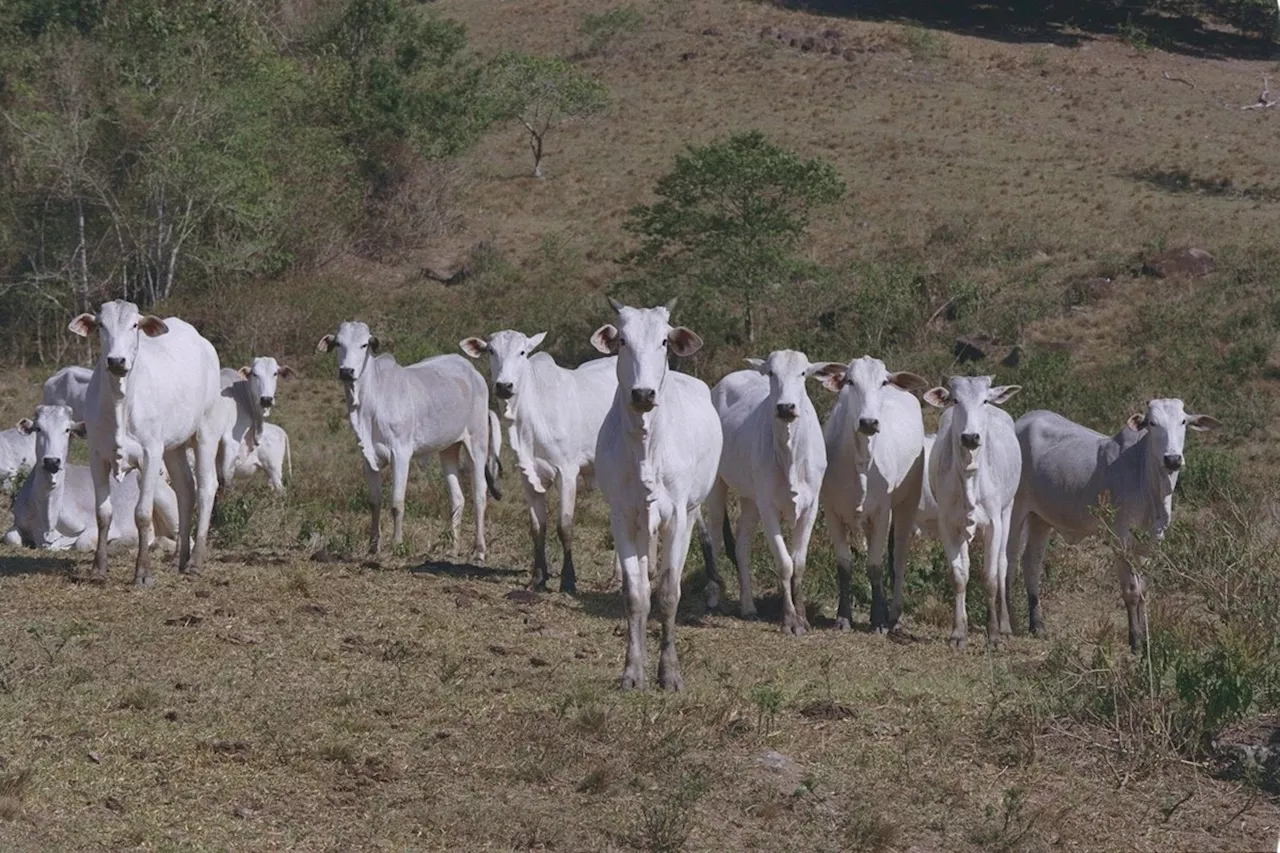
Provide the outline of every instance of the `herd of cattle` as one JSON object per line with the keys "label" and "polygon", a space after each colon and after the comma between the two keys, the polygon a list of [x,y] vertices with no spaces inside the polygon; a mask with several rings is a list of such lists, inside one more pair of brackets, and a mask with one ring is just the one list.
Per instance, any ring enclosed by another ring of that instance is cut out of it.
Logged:
{"label": "herd of cattle", "polygon": [[[992,386],[992,376],[954,377],[942,388],[867,355],[850,363],[812,362],[800,351],[779,350],[714,385],[670,369],[670,355],[691,356],[703,343],[692,330],[670,324],[670,307],[633,308],[609,299],[617,318],[592,334],[591,343],[606,356],[567,370],[536,349],[546,337],[509,330],[460,342],[471,359],[487,357],[531,517],[534,586],[546,587],[547,491],[559,489],[558,533],[563,549],[560,590],[574,592],[573,515],[579,480],[598,486],[608,504],[628,630],[623,688],[645,685],[645,631],[654,583],[663,628],[657,682],[670,690],[683,686],[673,637],[681,578],[693,531],[698,530],[707,570],[707,607],[720,607],[719,546],[707,523],[724,524],[729,556],[738,569],[740,613],[751,618],[750,546],[762,526],[782,585],[784,632],[807,631],[802,581],[809,543],[821,501],[836,556],[839,581],[838,626],[850,629],[853,546],[862,543],[872,590],[871,627],[888,632],[901,616],[908,551],[915,534],[940,540],[951,568],[956,603],[951,645],[964,647],[970,542],[982,535],[988,642],[998,644],[1010,633],[1008,565],[1023,563],[1031,632],[1044,631],[1038,586],[1048,537],[1055,530],[1071,542],[1106,529],[1114,533],[1117,571],[1135,650],[1145,639],[1145,587],[1134,565],[1140,539],[1162,539],[1171,519],[1173,491],[1184,462],[1185,431],[1220,427],[1213,417],[1189,413],[1179,399],[1154,399],[1110,438],[1043,409],[1014,420],[1000,408],[1020,386]],[[102,353],[94,368],[66,367],[49,380],[33,417],[0,435],[0,478],[31,469],[14,502],[14,525],[4,540],[33,547],[96,549],[92,577],[105,580],[109,543],[137,544],[135,584],[150,585],[151,550],[167,544],[177,550],[179,572],[197,571],[205,561],[211,508],[218,485],[262,468],[280,491],[289,455],[288,436],[268,418],[280,380],[293,372],[270,358],[256,358],[251,367],[221,370],[214,347],[182,319],[144,316],[133,303],[117,300],[70,323],[76,335],[99,334]],[[460,474],[469,469],[476,520],[474,558],[485,559],[485,499],[496,491],[503,436],[482,375],[460,355],[443,355],[400,366],[363,322],[344,322],[317,347],[336,354],[338,375],[370,490],[370,551],[379,550],[383,466],[391,467],[393,544],[401,543],[409,463],[416,454],[438,453],[450,496],[452,540],[458,542],[464,501]],[[824,427],[804,387],[809,377],[839,396]],[[67,464],[72,435],[88,441],[89,466]],[[943,410],[936,435],[925,435],[921,400]],[[736,535],[730,534],[725,502],[735,492],[741,508]],[[883,587],[885,556],[892,562],[892,598]],[[115,505],[135,508],[132,519],[115,514]]]}

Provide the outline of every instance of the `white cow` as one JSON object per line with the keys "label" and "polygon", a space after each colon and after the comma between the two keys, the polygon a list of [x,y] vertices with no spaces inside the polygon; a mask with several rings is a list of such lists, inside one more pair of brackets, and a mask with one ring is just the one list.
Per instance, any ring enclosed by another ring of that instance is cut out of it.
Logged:
{"label": "white cow", "polygon": [[1115,566],[1127,612],[1131,647],[1139,649],[1145,637],[1145,582],[1134,569],[1136,534],[1154,535],[1156,542],[1162,540],[1172,519],[1173,493],[1182,467],[1187,427],[1201,432],[1222,426],[1213,416],[1188,413],[1181,399],[1151,399],[1145,414],[1135,414],[1115,436],[1108,437],[1046,410],[1026,412],[1016,423],[1024,473],[1013,512],[1014,533],[1009,542],[1009,562],[1016,566],[1020,553],[1027,590],[1030,630],[1037,635],[1045,630],[1039,596],[1041,568],[1050,533],[1056,529],[1070,543],[1099,533],[1102,528],[1098,512],[1101,495],[1106,494],[1114,515],[1109,521],[1118,545]]}
{"label": "white cow", "polygon": [[532,352],[545,340],[545,331],[529,337],[518,331],[504,330],[483,339],[471,336],[460,343],[462,350],[473,359],[488,354],[495,395],[504,402],[503,419],[508,423],[508,440],[516,456],[530,516],[534,548],[532,587],[545,590],[549,575],[546,555],[547,491],[554,484],[559,488],[560,502],[557,532],[564,550],[560,591],[576,592],[576,574],[572,555],[573,521],[579,474],[591,484],[598,432],[617,390],[616,358],[596,359],[573,369],[561,368],[549,354]]}
{"label": "white cow", "polygon": [[235,474],[242,476],[250,476],[260,470],[264,471],[273,490],[279,494],[283,494],[285,490],[285,475],[292,479],[291,456],[288,436],[284,429],[273,423],[263,423],[261,438],[251,451],[246,445],[241,445],[239,456],[235,460]]}
{"label": "white cow", "polygon": [[9,429],[0,432],[0,486],[7,491],[12,489],[16,478],[23,471],[30,472],[34,467],[36,455],[35,439],[33,435],[26,433],[20,429]]}
{"label": "white cow", "polygon": [[44,382],[42,389],[42,405],[64,405],[70,407],[76,420],[83,420],[85,416],[85,400],[89,384],[93,374],[93,369],[74,365],[59,369]]}
{"label": "white cow", "polygon": [[464,499],[458,475],[464,450],[471,467],[473,499],[475,503],[475,560],[485,560],[485,535],[486,483],[496,500],[500,496],[495,481],[502,439],[495,415],[487,409],[488,393],[483,377],[460,355],[442,355],[401,367],[390,354],[375,357],[380,344],[363,322],[341,322],[336,335],[325,335],[319,342],[318,351],[337,350],[338,377],[343,386],[349,421],[363,457],[371,510],[370,553],[380,549],[381,467],[390,462],[392,477],[393,546],[402,543],[404,506],[410,463],[415,454],[438,452],[449,491],[454,550],[459,540]]}
{"label": "white cow", "polygon": [[938,505],[933,493],[927,473],[929,469],[929,461],[936,438],[936,434],[925,434],[924,439],[922,460],[925,473],[922,482],[921,496],[915,520],[916,532],[923,537],[940,541],[940,537],[938,525]]}
{"label": "white cow", "polygon": [[[789,349],[772,352],[766,360],[747,359],[754,369],[732,372],[715,385],[710,395],[723,429],[723,446],[716,483],[707,501],[708,525],[714,529],[724,516],[729,490],[739,494],[740,516],[735,541],[742,618],[755,618],[756,612],[751,591],[750,550],[757,524],[762,524],[784,595],[783,632],[800,635],[807,631],[802,585],[810,538],[818,512],[818,498],[828,461],[821,424],[804,386],[807,377],[825,378],[831,371],[845,372],[844,364],[810,363],[806,354]],[[708,564],[707,607],[716,610],[723,584],[717,568],[715,538],[708,535],[712,554]]]}
{"label": "white cow", "polygon": [[[858,536],[865,539],[867,573],[872,587],[871,628],[886,633],[902,615],[905,575],[924,476],[922,454],[924,431],[920,401],[910,392],[928,387],[926,380],[908,371],[889,372],[881,360],[866,355],[849,363],[846,368],[827,370],[825,385],[840,395],[824,429],[828,463],[821,494],[826,510],[828,530],[835,550],[839,581],[838,628],[851,630],[852,543]],[[884,593],[883,572],[886,549],[893,569],[893,596],[891,607]]]}
{"label": "white cow", "polygon": [[[98,538],[92,477],[88,466],[67,464],[71,436],[85,437],[84,421],[74,421],[71,407],[59,405],[36,406],[34,419],[21,419],[17,428],[33,438],[41,464],[30,475],[14,501],[14,526],[4,537],[7,544],[58,550],[93,550]],[[154,522],[157,541],[172,547],[179,525],[177,498],[172,488],[162,480],[157,486],[154,508]],[[107,538],[110,544],[135,545],[140,539],[134,518],[129,513],[115,513],[112,518]],[[113,479],[110,484],[112,501],[123,506],[136,505],[139,493],[138,471],[130,471],[119,482]]]}
{"label": "white cow", "polygon": [[[293,379],[295,374],[291,367],[278,364],[272,357],[256,357],[251,365],[235,370],[226,367],[220,371],[221,391],[217,410],[218,452],[218,477],[223,485],[230,483],[236,473],[243,473],[242,468],[250,472],[264,466],[250,462],[250,456],[257,456],[257,448],[265,429],[264,419],[269,416],[276,397],[278,379]],[[285,447],[276,435],[276,445],[265,459],[259,456],[256,463],[279,460],[282,464]],[[277,478],[271,482],[277,491],[283,491],[283,483]],[[280,472],[281,464],[276,464],[275,470]]]}
{"label": "white cow", "polygon": [[611,528],[623,574],[624,609],[628,637],[625,666],[621,682],[622,689],[642,688],[645,684],[647,618],[650,610],[650,548],[660,536],[662,546],[657,580],[663,633],[657,680],[664,689],[679,690],[683,686],[674,638],[682,572],[695,520],[716,479],[722,444],[722,431],[705,382],[670,370],[667,355],[689,356],[701,348],[702,340],[688,328],[670,326],[670,306],[645,309],[628,307],[610,298],[618,322],[600,327],[590,338],[600,352],[617,355],[618,389],[598,436],[596,455],[596,480],[610,507]]}
{"label": "white cow", "polygon": [[[107,545],[114,510],[109,483],[112,474],[119,480],[132,467],[140,468],[139,497],[134,511],[140,542],[133,582],[147,586],[153,584],[149,544],[153,538],[153,514],[156,492],[166,467],[177,497],[179,514],[179,572],[195,572],[202,568],[207,556],[209,521],[217,485],[215,462],[217,443],[215,412],[219,397],[219,364],[215,348],[184,320],[141,315],[136,304],[118,300],[104,304],[99,314],[81,313],[68,327],[76,334],[88,337],[96,328],[103,348],[90,382],[85,401],[91,472],[95,491],[98,539],[92,578],[104,582],[107,572]],[[195,481],[184,451],[194,448]],[[194,552],[191,545],[192,515],[196,515]]]}
{"label": "white cow", "polygon": [[930,457],[928,476],[938,510],[938,531],[952,571],[955,606],[954,626],[949,643],[958,650],[967,644],[966,590],[970,564],[969,545],[981,528],[984,548],[984,584],[987,596],[987,636],[990,644],[999,645],[1005,635],[1011,634],[1006,589],[1007,562],[1006,549],[1010,534],[1014,499],[1023,467],[1012,417],[998,407],[1020,391],[1020,386],[992,386],[992,376],[956,377],[950,379],[950,390],[937,386],[924,394],[925,401],[944,409]]}

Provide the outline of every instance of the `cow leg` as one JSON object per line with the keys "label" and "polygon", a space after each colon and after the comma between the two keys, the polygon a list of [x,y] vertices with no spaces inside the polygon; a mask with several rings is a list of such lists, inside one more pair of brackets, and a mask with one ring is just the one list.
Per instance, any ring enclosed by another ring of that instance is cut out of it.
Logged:
{"label": "cow leg", "polygon": [[766,539],[771,550],[783,597],[783,615],[782,632],[799,636],[804,634],[806,627],[802,616],[798,615],[793,596],[794,564],[781,529],[779,514],[776,507],[766,506],[761,508],[760,516]]}
{"label": "cow leg", "polygon": [[719,553],[711,529],[722,522],[727,523],[727,504],[728,486],[718,477],[705,503],[702,516],[704,523],[699,526],[699,534],[703,552],[706,576],[705,606],[707,612],[715,612],[720,609],[724,584],[718,568]]}
{"label": "cow leg", "polygon": [[1027,595],[1029,630],[1035,636],[1044,636],[1045,629],[1040,598],[1040,586],[1042,574],[1042,566],[1052,528],[1036,514],[1029,514],[1024,524],[1025,538],[1025,546],[1021,558]]}
{"label": "cow leg", "polygon": [[[165,453],[164,458],[177,504],[178,523],[177,544],[178,570],[184,573],[191,560],[191,547],[195,497],[194,475],[185,448]],[[143,476],[140,470],[140,489]]]}
{"label": "cow leg", "polygon": [[[411,453],[402,453],[392,452],[390,461],[391,467],[392,483],[391,512],[393,524],[392,547],[396,548],[403,543],[403,529],[408,480],[412,458]],[[457,531],[455,530],[455,543]]]}
{"label": "cow leg", "polygon": [[[208,557],[208,537],[212,514],[213,503],[218,490],[218,484],[215,467],[215,457],[217,446],[216,436],[197,433],[196,437],[194,483],[193,496],[188,504],[195,512],[195,539],[191,565],[191,572],[198,572],[203,568]],[[184,463],[186,454],[182,454]]]}
{"label": "cow leg", "polygon": [[681,582],[684,564],[686,560],[692,532],[692,520],[685,507],[677,507],[674,516],[669,523],[662,542],[663,555],[659,569],[660,575],[659,604],[662,627],[661,648],[658,671],[658,683],[661,688],[672,691],[683,690],[683,681],[680,671],[675,642],[676,619],[681,591]]}
{"label": "cow leg", "polygon": [[560,584],[560,592],[572,594],[576,592],[576,572],[572,552],[574,523],[573,522],[578,484],[578,473],[576,469],[562,469],[558,472],[559,486],[559,508],[557,534],[562,546],[563,556]]}
{"label": "cow leg", "polygon": [[[475,526],[472,560],[476,565],[484,565],[487,555],[487,548],[485,530],[488,489],[485,473],[487,461],[487,451],[483,441],[477,441],[476,446],[470,444],[466,449],[471,459],[472,495]],[[480,435],[488,436],[487,427]]]}
{"label": "cow leg", "polygon": [[[155,583],[151,571],[151,554],[145,543],[149,541],[154,534],[154,524],[153,517],[155,494],[162,464],[161,454],[149,447],[143,449],[143,458],[139,470],[139,494],[135,512],[135,523],[138,536],[138,552],[135,566],[134,585],[149,587]],[[186,484],[186,497],[190,496],[191,490],[189,480]],[[182,478],[178,475],[173,475],[175,482]],[[178,489],[179,495],[184,493]]]}
{"label": "cow leg", "polygon": [[740,614],[743,619],[755,620],[757,616],[751,589],[751,571],[750,550],[760,518],[760,510],[756,503],[745,496],[739,496],[740,513],[736,539],[738,576],[739,576]]}
{"label": "cow leg", "polygon": [[464,499],[459,477],[460,457],[461,445],[455,445],[441,452],[440,459],[449,494],[450,506],[451,554],[455,556],[458,554]]}
{"label": "cow leg", "polygon": [[1009,582],[1009,571],[1008,540],[1013,536],[1012,523],[1012,507],[1008,507],[1002,517],[1002,540],[997,540],[996,544],[999,561],[998,567],[999,575],[999,631],[1003,638],[1012,636],[1010,614],[1009,593],[1011,586]]}
{"label": "cow leg", "polygon": [[94,582],[106,582],[108,574],[108,537],[113,514],[110,491],[110,484],[112,461],[93,455],[90,461],[90,467],[95,497],[95,513],[97,525],[97,538],[94,562],[90,577]]}
{"label": "cow leg", "polygon": [[1135,570],[1134,563],[1140,558],[1126,529],[1117,529],[1117,535],[1120,544],[1115,556],[1115,569],[1121,584],[1122,598],[1127,609],[1130,647],[1136,653],[1140,652],[1146,640],[1145,621],[1145,583],[1139,572]]}
{"label": "cow leg", "polygon": [[622,584],[623,588],[624,617],[627,624],[627,649],[621,684],[622,690],[645,689],[646,627],[650,606],[650,587],[648,575],[640,555],[648,552],[649,533],[646,525],[638,530],[632,519],[623,517],[618,513],[611,513],[611,525],[618,556],[623,570]]}
{"label": "cow leg", "polygon": [[835,554],[839,587],[837,617],[837,629],[843,631],[852,630],[851,596],[852,566],[853,555],[849,542],[849,529],[840,517],[829,513],[827,521],[828,530]]}
{"label": "cow leg", "polygon": [[804,573],[807,563],[807,554],[819,507],[818,501],[814,500],[801,512],[792,530],[792,541],[793,545],[792,558],[793,570],[791,595],[800,624],[807,630],[811,627],[807,621],[805,599],[803,588]]}
{"label": "cow leg", "polygon": [[967,642],[967,615],[965,598],[969,573],[969,549],[963,533],[954,530],[946,524],[940,524],[940,532],[944,549],[951,567],[954,597],[954,615],[953,630],[949,639],[950,645],[957,650],[963,650]]}
{"label": "cow leg", "polygon": [[891,522],[890,512],[887,508],[874,516],[866,514],[863,522],[866,541],[866,569],[872,592],[871,617],[871,629],[877,633],[887,633],[891,626],[890,610],[883,586],[883,573],[885,553],[889,542]]}
{"label": "cow leg", "polygon": [[371,514],[369,543],[368,552],[373,555],[380,552],[380,522],[382,485],[381,480],[381,473],[373,468],[366,459],[363,463],[367,486],[369,507]]}
{"label": "cow leg", "polygon": [[1000,566],[1003,548],[1006,543],[1002,517],[993,517],[983,531],[984,543],[983,566],[984,574],[983,578],[987,607],[987,640],[990,645],[998,647],[1004,639],[1000,631],[1000,604],[1003,594]]}
{"label": "cow leg", "polygon": [[533,541],[534,557],[533,573],[530,584],[531,588],[542,591],[546,590],[549,574],[546,554],[547,502],[546,493],[537,491],[525,480],[524,487],[526,500],[529,510],[530,528]]}

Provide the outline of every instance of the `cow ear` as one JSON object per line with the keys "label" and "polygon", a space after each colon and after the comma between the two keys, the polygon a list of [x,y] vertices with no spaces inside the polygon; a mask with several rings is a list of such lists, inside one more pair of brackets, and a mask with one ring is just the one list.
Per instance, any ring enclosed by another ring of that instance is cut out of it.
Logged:
{"label": "cow ear", "polygon": [[237,372],[241,378],[246,380],[249,379],[252,373],[252,368],[248,366],[242,366]]}
{"label": "cow ear", "polygon": [[332,334],[327,334],[320,339],[317,345],[317,352],[329,352],[332,348],[336,337]]}
{"label": "cow ear", "polygon": [[916,374],[906,371],[900,371],[889,374],[888,381],[893,385],[903,390],[910,392],[923,391],[929,387],[928,381]]}
{"label": "cow ear", "polygon": [[818,364],[812,364],[806,371],[807,376],[819,379],[825,388],[835,393],[839,392],[843,384],[846,375],[847,365],[836,362],[829,362]]}
{"label": "cow ear", "polygon": [[375,336],[371,336],[368,342],[369,350],[375,354],[379,352],[380,346],[380,340]]}
{"label": "cow ear", "polygon": [[23,435],[30,435],[34,430],[34,424],[32,420],[28,418],[22,418],[17,422],[16,427]]}
{"label": "cow ear", "polygon": [[544,340],[547,334],[545,331],[535,334],[527,339],[526,349],[526,353],[532,353]]}
{"label": "cow ear", "polygon": [[277,372],[277,377],[281,379],[290,380],[295,379],[297,375],[296,371],[289,366],[283,365],[279,365]]}
{"label": "cow ear", "polygon": [[678,356],[685,357],[693,355],[702,347],[703,341],[698,335],[688,328],[681,326],[673,328],[669,333],[668,338],[671,350]]}
{"label": "cow ear", "polygon": [[1146,428],[1146,418],[1144,414],[1140,413],[1137,413],[1130,416],[1126,423],[1127,427],[1136,431],[1140,431]]}
{"label": "cow ear", "polygon": [[70,429],[72,434],[80,438],[85,438],[87,434],[87,428],[85,420],[72,423]]}
{"label": "cow ear", "polygon": [[480,338],[472,336],[462,340],[459,345],[463,352],[470,357],[474,359],[478,359],[482,357],[487,353],[489,348],[487,342]]}
{"label": "cow ear", "polygon": [[951,395],[947,388],[937,386],[926,391],[923,395],[924,401],[938,408],[945,408],[951,403]]}
{"label": "cow ear", "polygon": [[753,368],[762,373],[768,373],[764,368],[765,364],[764,360],[757,358],[747,357],[743,359]]}
{"label": "cow ear", "polygon": [[1206,431],[1218,429],[1223,426],[1219,420],[1211,416],[1200,414],[1189,414],[1186,416],[1187,424],[1191,429],[1198,431]]}
{"label": "cow ear", "polygon": [[146,315],[139,320],[139,329],[148,336],[153,338],[168,333],[169,329],[163,320],[153,315]]}
{"label": "cow ear", "polygon": [[1022,390],[1020,385],[1010,385],[1008,386],[997,386],[990,389],[987,397],[987,401],[996,405],[1002,405]]}
{"label": "cow ear", "polygon": [[590,340],[593,346],[602,353],[609,354],[617,354],[619,347],[619,332],[613,324],[606,324],[595,331]]}
{"label": "cow ear", "polygon": [[97,327],[97,320],[96,315],[89,313],[82,313],[73,319],[68,327],[70,331],[82,337],[89,337]]}

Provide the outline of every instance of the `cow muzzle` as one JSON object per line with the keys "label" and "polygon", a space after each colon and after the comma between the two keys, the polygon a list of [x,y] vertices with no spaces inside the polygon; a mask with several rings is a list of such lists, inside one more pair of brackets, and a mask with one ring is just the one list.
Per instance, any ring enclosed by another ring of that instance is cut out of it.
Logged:
{"label": "cow muzzle", "polygon": [[494,386],[495,395],[500,399],[505,400],[511,399],[514,395],[514,389],[512,383],[506,382],[496,382]]}
{"label": "cow muzzle", "polygon": [[345,367],[340,367],[338,370],[338,377],[340,381],[349,383],[355,381],[355,372],[353,368]]}
{"label": "cow muzzle", "polygon": [[878,419],[870,418],[860,418],[858,424],[858,431],[864,435],[869,436],[875,436],[880,430],[880,423]]}
{"label": "cow muzzle", "polygon": [[631,390],[631,404],[634,409],[643,412],[651,411],[656,405],[656,390],[649,388],[636,388]]}
{"label": "cow muzzle", "polygon": [[1163,456],[1163,464],[1166,469],[1171,472],[1175,472],[1180,471],[1184,463],[1183,458],[1181,454],[1167,454]]}
{"label": "cow muzzle", "polygon": [[259,404],[262,409],[267,410],[273,407],[274,401],[274,397],[264,397],[259,398]]}
{"label": "cow muzzle", "polygon": [[977,450],[981,444],[981,438],[979,434],[975,433],[963,433],[960,437],[960,443],[963,448],[967,450]]}
{"label": "cow muzzle", "polygon": [[122,378],[129,372],[127,361],[124,357],[106,357],[106,364],[107,370],[114,376]]}
{"label": "cow muzzle", "polygon": [[51,457],[45,457],[42,461],[42,467],[45,472],[51,475],[56,475],[61,470],[62,462],[61,458]]}
{"label": "cow muzzle", "polygon": [[776,405],[775,413],[778,419],[789,422],[794,420],[797,416],[796,405],[791,403],[780,403]]}

